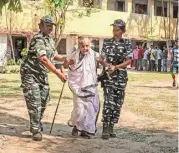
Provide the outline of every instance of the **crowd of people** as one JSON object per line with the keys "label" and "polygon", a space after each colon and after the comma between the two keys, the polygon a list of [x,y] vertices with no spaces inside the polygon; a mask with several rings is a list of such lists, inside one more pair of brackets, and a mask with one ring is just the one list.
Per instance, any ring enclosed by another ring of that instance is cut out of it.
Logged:
{"label": "crowd of people", "polygon": [[133,49],[133,53],[132,57],[131,68],[133,68],[138,71],[148,71],[165,72],[170,71],[171,67],[171,60],[172,46],[169,47],[169,50],[166,45],[162,47],[158,45],[156,46],[152,45],[148,48],[144,48],[141,46],[135,46],[137,47]]}

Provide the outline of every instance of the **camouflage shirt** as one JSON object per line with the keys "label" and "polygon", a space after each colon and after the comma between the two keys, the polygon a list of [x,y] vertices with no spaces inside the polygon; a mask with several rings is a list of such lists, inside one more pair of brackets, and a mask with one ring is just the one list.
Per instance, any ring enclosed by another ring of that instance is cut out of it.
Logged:
{"label": "camouflage shirt", "polygon": [[[122,38],[121,40],[117,41],[113,38],[107,38],[109,39],[104,39],[104,41],[101,55],[107,62],[108,63],[113,65],[117,65],[123,62],[126,58],[126,57],[130,57],[129,56],[132,51],[132,47],[131,42],[130,40],[126,40]],[[113,80],[116,80],[118,82],[126,82],[127,80],[127,74],[126,69],[119,69],[112,73]]]}
{"label": "camouflage shirt", "polygon": [[45,74],[49,71],[48,70],[43,64],[40,60],[40,56],[44,55],[52,62],[55,56],[58,54],[56,49],[55,48],[55,43],[53,39],[48,35],[44,35],[40,32],[34,36],[31,41],[29,45],[28,54],[26,58],[24,60],[21,66],[21,68],[27,69],[31,71],[32,72]]}

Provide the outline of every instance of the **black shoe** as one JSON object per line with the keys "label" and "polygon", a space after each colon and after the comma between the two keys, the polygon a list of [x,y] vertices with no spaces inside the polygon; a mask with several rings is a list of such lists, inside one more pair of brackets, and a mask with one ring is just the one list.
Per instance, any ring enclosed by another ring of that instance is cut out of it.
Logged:
{"label": "black shoe", "polygon": [[86,139],[91,139],[91,138],[87,132],[83,131],[81,131],[81,135],[79,135]]}
{"label": "black shoe", "polygon": [[41,141],[42,139],[42,135],[39,131],[38,133],[32,135],[32,140],[37,141]]}
{"label": "black shoe", "polygon": [[102,139],[106,140],[109,139],[110,135],[109,134],[109,128],[108,123],[103,123],[103,128],[102,135]]}
{"label": "black shoe", "polygon": [[78,136],[78,128],[77,130],[76,126],[74,126],[72,132],[73,137],[74,136]]}
{"label": "black shoe", "polygon": [[176,82],[174,80],[172,85],[174,86],[172,87],[176,87]]}
{"label": "black shoe", "polygon": [[114,124],[109,124],[109,134],[111,138],[115,138],[117,136],[113,129],[114,129]]}

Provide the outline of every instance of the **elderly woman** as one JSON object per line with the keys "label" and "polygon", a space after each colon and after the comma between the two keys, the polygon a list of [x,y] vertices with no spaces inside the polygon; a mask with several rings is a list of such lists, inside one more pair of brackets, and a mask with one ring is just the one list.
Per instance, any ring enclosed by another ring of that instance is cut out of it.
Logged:
{"label": "elderly woman", "polygon": [[81,132],[81,136],[87,139],[90,139],[90,134],[95,134],[96,128],[96,122],[99,109],[99,102],[97,86],[97,82],[96,65],[99,54],[90,49],[90,42],[88,38],[82,38],[82,36],[79,40],[79,48],[70,55],[69,59],[74,60],[75,64],[69,66],[68,78],[69,87],[71,90],[73,94],[73,98],[74,106],[72,113],[72,123],[73,127],[72,134],[73,136],[77,136],[79,131]]}

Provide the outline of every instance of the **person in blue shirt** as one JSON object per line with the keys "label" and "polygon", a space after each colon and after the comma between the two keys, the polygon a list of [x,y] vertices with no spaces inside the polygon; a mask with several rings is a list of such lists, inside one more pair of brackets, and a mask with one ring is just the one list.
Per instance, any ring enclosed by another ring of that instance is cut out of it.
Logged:
{"label": "person in blue shirt", "polygon": [[176,87],[176,74],[178,74],[179,62],[179,52],[178,43],[178,39],[175,40],[175,45],[171,52],[171,60],[172,66],[171,70],[173,81],[173,87]]}

